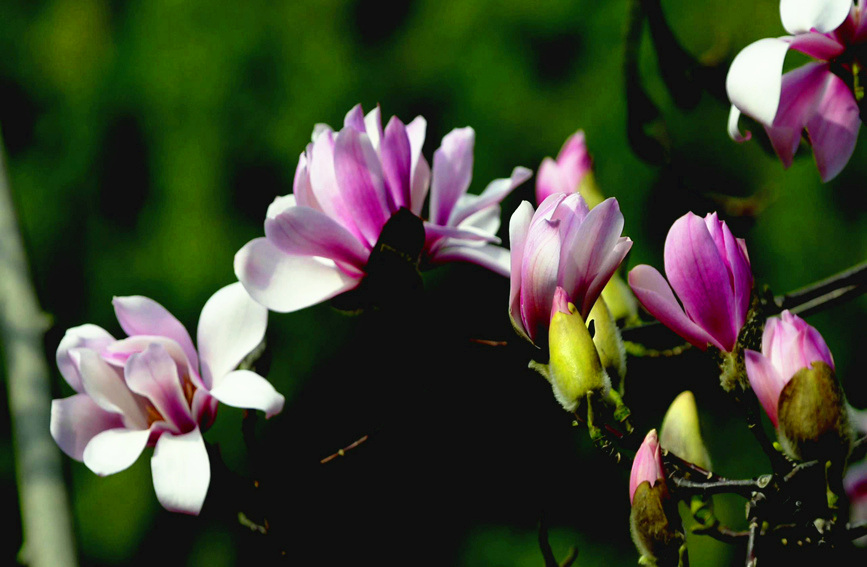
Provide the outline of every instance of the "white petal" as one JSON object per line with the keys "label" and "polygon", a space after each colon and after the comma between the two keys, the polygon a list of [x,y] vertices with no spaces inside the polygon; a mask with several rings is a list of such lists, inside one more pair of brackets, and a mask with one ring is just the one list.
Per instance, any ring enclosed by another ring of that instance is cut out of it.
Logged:
{"label": "white petal", "polygon": [[134,463],[142,452],[147,444],[151,432],[147,429],[111,429],[95,435],[84,449],[83,458],[84,464],[97,475],[104,476],[116,473],[126,469]]}
{"label": "white petal", "polygon": [[78,348],[88,348],[99,353],[107,346],[115,341],[114,337],[97,325],[87,324],[68,329],[56,350],[56,362],[61,373],[64,378],[76,392],[83,392],[80,373],[76,365],[70,356],[69,351]]}
{"label": "white petal", "polygon": [[750,131],[746,131],[745,134],[741,134],[738,124],[741,113],[740,111],[736,106],[732,105],[730,111],[728,122],[728,133],[732,140],[739,142],[744,142],[750,140],[752,136]]}
{"label": "white petal", "polygon": [[138,428],[146,428],[147,421],[142,409],[134,394],[129,389],[122,375],[122,369],[110,366],[92,350],[87,349],[71,350],[71,355],[76,358],[81,372],[84,389],[88,396],[98,405],[106,411],[123,415],[126,423]]}
{"label": "white petal", "polygon": [[293,194],[282,196],[278,196],[269,206],[267,210],[266,217],[268,219],[276,218],[279,214],[288,209],[297,206],[296,196]]}
{"label": "white petal", "polygon": [[50,416],[50,433],[63,452],[78,461],[82,461],[85,447],[95,435],[107,430],[123,427],[123,421],[119,414],[108,412],[96,405],[90,397],[85,394],[77,394],[67,398],[52,400]]}
{"label": "white petal", "polygon": [[257,409],[265,412],[268,419],[282,410],[285,400],[265,378],[249,370],[238,370],[226,374],[210,392],[212,396],[228,406],[243,408]]}
{"label": "white petal", "polygon": [[821,33],[826,33],[834,30],[842,24],[848,15],[853,4],[852,0],[781,0],[780,7],[780,13],[783,26],[790,33],[795,34],[809,32],[812,28]]}
{"label": "white petal", "polygon": [[321,302],[357,286],[361,280],[347,275],[339,269],[333,261],[316,257],[289,256],[278,249],[265,238],[259,238],[251,241],[236,254],[234,264],[235,274],[253,299],[271,310],[281,312],[292,312]]}
{"label": "white petal", "polygon": [[765,38],[748,45],[736,56],[729,70],[726,81],[726,89],[730,100],[740,111],[767,125],[772,124],[778,108],[781,91],[783,62],[790,45],[787,38]]}
{"label": "white petal", "polygon": [[157,442],[151,464],[155,492],[160,503],[169,511],[198,515],[202,507],[210,481],[210,471],[208,454],[200,430],[196,428],[188,433],[181,435],[163,434]]}
{"label": "white petal", "polygon": [[212,387],[216,386],[221,378],[237,366],[246,355],[256,348],[264,337],[267,324],[267,308],[253,300],[240,282],[221,288],[205,303],[199,322],[197,339],[204,381]]}

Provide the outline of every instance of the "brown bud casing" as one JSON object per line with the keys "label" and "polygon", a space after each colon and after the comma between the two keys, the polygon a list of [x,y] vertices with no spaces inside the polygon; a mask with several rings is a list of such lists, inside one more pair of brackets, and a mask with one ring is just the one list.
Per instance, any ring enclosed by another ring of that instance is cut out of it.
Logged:
{"label": "brown bud casing", "polygon": [[680,530],[680,520],[675,501],[669,499],[665,482],[658,482],[652,487],[647,480],[637,486],[633,498],[630,520],[632,538],[642,557],[642,564],[649,565],[674,566],[678,565],[680,547],[684,544],[684,537]]}

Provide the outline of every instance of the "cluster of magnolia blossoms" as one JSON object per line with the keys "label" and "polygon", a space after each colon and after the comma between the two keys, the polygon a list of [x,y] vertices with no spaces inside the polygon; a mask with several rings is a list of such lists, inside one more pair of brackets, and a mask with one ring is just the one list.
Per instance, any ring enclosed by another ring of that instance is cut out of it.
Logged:
{"label": "cluster of magnolia blossoms", "polygon": [[[854,151],[861,122],[859,103],[863,95],[861,87],[864,47],[867,43],[867,20],[862,2],[855,3],[851,0],[781,0],[780,11],[783,26],[792,35],[758,40],[745,48],[734,59],[727,77],[726,86],[732,105],[729,121],[729,135],[737,141],[749,140],[750,134],[739,133],[738,122],[741,113],[747,114],[763,125],[778,156],[786,168],[790,166],[801,139],[802,132],[806,129],[818,169],[824,182],[836,177],[845,166]],[[784,74],[782,70],[785,57],[790,48],[816,59]]]}

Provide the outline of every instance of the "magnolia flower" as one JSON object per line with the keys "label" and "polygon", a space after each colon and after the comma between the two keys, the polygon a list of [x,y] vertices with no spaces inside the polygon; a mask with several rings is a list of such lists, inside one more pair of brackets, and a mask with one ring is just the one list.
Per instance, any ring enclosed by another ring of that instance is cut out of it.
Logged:
{"label": "magnolia flower", "polygon": [[653,488],[659,481],[664,484],[665,474],[657,432],[654,428],[646,436],[638,450],[634,459],[630,476],[629,489],[630,503],[633,503],[636,490],[641,483],[647,481]]}
{"label": "magnolia flower", "polygon": [[774,426],[778,427],[778,402],[783,388],[800,369],[810,367],[814,361],[821,361],[834,369],[833,357],[824,340],[817,330],[799,317],[785,310],[779,318],[774,317],[767,320],[762,338],[762,349],[761,353],[749,349],[745,351],[745,364],[750,384],[761,404]]}
{"label": "magnolia flower", "polygon": [[[854,7],[852,0],[782,0],[779,6],[784,28],[793,35],[758,40],[745,48],[735,57],[727,77],[726,86],[732,105],[729,121],[729,135],[738,142],[750,139],[750,134],[740,135],[737,122],[742,111],[764,125],[774,148],[785,167],[789,167],[801,138],[802,131],[806,128],[822,180],[829,181],[841,171],[853,153],[861,121],[856,97],[848,84],[863,66],[858,58],[861,47],[867,40],[867,20],[863,18],[864,8],[860,2]],[[790,48],[817,59],[782,75],[783,62]]]}
{"label": "magnolia flower", "polygon": [[[584,132],[580,130],[566,140],[557,157],[556,161],[548,157],[543,160],[539,168],[536,183],[536,201],[538,205],[553,193],[564,193],[569,194],[578,191],[585,176],[591,171],[592,161],[587,150]],[[591,202],[591,206],[597,204]]]}
{"label": "magnolia flower", "polygon": [[220,289],[206,302],[198,322],[198,353],[184,326],[161,305],[143,296],[116,297],[113,302],[118,321],[128,336],[118,340],[97,325],[88,324],[69,329],[59,344],[56,357],[60,372],[77,394],[52,401],[50,432],[62,450],[102,477],[131,467],[147,445],[155,447],[151,463],[155,492],[161,504],[170,511],[199,514],[210,482],[209,462],[202,434],[214,421],[218,401],[234,407],[260,409],[269,417],[281,412],[285,399],[263,378],[250,370],[233,370],[262,341],[267,323],[267,310],[252,300],[238,282]]}
{"label": "magnolia flower", "polygon": [[624,222],[617,199],[609,198],[590,211],[581,195],[576,193],[568,195],[558,193],[547,197],[535,212],[529,202],[524,201],[510,218],[511,257],[510,316],[516,330],[534,343],[545,337],[550,319],[555,291],[558,286],[563,288],[570,302],[574,304],[584,321],[604,287],[631,247],[632,241],[627,237],[620,236]]}
{"label": "magnolia flower", "polygon": [[[629,272],[629,284],[641,304],[655,317],[693,345],[704,351],[709,343],[726,352],[734,351],[740,331],[746,320],[753,282],[747,250],[743,240],[734,238],[725,222],[719,220],[716,213],[709,214],[703,219],[692,213],[688,213],[673,223],[666,239],[664,253],[665,270],[669,282],[654,268],[647,265],[636,266]],[[676,293],[682,304],[682,308],[673,294]]]}
{"label": "magnolia flower", "polygon": [[337,133],[325,124],[315,126],[313,140],[299,158],[292,195],[278,197],[268,208],[265,223],[265,237],[251,240],[235,256],[235,274],[254,299],[274,311],[289,312],[307,307],[357,287],[365,276],[368,261],[387,221],[403,207],[420,216],[426,193],[431,189],[431,218],[426,227],[426,260],[432,264],[464,259],[508,274],[507,252],[494,245],[499,224],[499,201],[530,174],[527,170],[517,167],[511,179],[493,181],[482,195],[465,195],[471,178],[474,131],[470,128],[458,129],[448,134],[434,156],[433,173],[421,153],[427,122],[420,116],[407,125],[393,116],[383,131],[378,107],[365,116],[359,104],[346,115],[343,128]]}

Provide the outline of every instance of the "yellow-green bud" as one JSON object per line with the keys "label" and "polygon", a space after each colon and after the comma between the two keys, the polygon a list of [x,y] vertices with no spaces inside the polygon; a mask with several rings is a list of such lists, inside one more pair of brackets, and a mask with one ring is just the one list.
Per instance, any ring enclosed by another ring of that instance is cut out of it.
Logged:
{"label": "yellow-green bud", "polygon": [[660,434],[660,444],[665,449],[685,460],[707,470],[711,470],[711,463],[709,455],[701,436],[698,414],[694,396],[691,391],[684,391],[674,399],[664,417]]}
{"label": "yellow-green bud", "polygon": [[588,315],[587,324],[589,330],[592,321],[595,330],[593,340],[602,364],[609,376],[615,377],[618,384],[626,375],[626,353],[620,331],[604,299],[600,297],[596,302]]}
{"label": "yellow-green bud", "polygon": [[781,391],[778,403],[778,435],[781,446],[788,455],[797,460],[816,460],[843,463],[851,451],[852,432],[844,394],[833,369],[826,362],[816,361],[808,368],[802,368],[794,374]]}
{"label": "yellow-green bud", "polygon": [[619,273],[615,273],[602,290],[601,295],[610,310],[615,321],[627,324],[631,324],[640,322],[639,315],[638,303],[636,298],[629,286]]}

